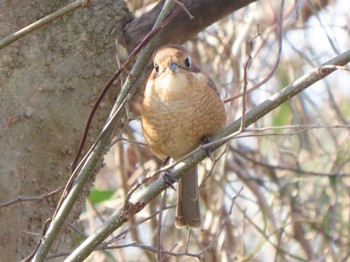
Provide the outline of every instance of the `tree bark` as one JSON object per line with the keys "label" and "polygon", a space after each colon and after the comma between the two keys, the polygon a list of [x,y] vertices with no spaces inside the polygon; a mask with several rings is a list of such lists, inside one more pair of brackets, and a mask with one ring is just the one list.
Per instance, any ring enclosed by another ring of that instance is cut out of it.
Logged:
{"label": "tree bark", "polygon": [[[37,197],[64,186],[68,179],[70,172],[69,168],[83,131],[88,114],[101,88],[117,68],[115,56],[115,38],[121,38],[121,26],[132,18],[124,1],[103,0],[95,2],[87,8],[81,8],[30,34],[0,51],[0,146],[2,153],[0,165],[0,205],[21,197]],[[33,250],[40,238],[32,233],[40,234],[45,220],[51,217],[62,190],[52,196],[34,201],[22,201],[0,208],[0,226],[1,261],[19,261]],[[1,38],[63,7],[71,2],[58,0],[52,1],[1,1],[0,10],[4,15],[0,15],[0,34]],[[87,148],[98,134],[108,112],[117,93],[115,87],[109,94],[110,99],[105,99],[90,130]],[[62,231],[60,238],[55,242],[54,251],[60,246],[60,251],[70,249],[76,240],[69,233],[70,229],[67,225]],[[89,189],[89,185],[70,215],[68,223],[73,223],[79,216],[83,202]]]}

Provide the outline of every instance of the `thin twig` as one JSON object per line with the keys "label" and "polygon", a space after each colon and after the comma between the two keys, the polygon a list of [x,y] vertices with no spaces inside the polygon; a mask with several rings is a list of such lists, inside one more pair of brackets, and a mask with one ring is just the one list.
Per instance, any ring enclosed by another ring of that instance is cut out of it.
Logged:
{"label": "thin twig", "polygon": [[54,190],[50,192],[47,192],[43,194],[40,196],[18,196],[17,198],[6,202],[0,203],[0,208],[9,206],[19,202],[32,201],[37,201],[46,199],[51,196],[57,193],[62,190],[62,187],[59,188]]}
{"label": "thin twig", "polygon": [[202,250],[199,254],[200,255],[202,255],[209,250],[212,246],[217,240],[223,230],[224,229],[227,222],[232,213],[235,202],[237,198],[241,193],[243,189],[243,187],[241,187],[237,194],[231,199],[231,205],[226,217],[224,221],[221,225],[219,230],[208,245],[207,247]]}
{"label": "thin twig", "polygon": [[157,232],[157,261],[161,261],[162,259],[162,252],[161,254],[162,246],[161,235],[162,229],[162,225],[164,206],[165,208],[166,202],[167,191],[166,189],[163,193],[162,199],[159,211],[158,227]]}
{"label": "thin twig", "polygon": [[[276,24],[277,30],[276,34],[277,34],[278,43],[278,47],[277,58],[273,67],[269,74],[262,80],[257,84],[250,88],[246,90],[246,94],[249,94],[263,85],[272,78],[276,71],[280,62],[280,60],[282,53],[282,49],[283,29],[283,20],[284,0],[282,0],[281,3],[279,20]],[[238,94],[231,97],[229,97],[223,100],[225,103],[230,102],[234,100],[239,97],[243,96],[243,92]],[[259,32],[257,36],[261,36]]]}
{"label": "thin twig", "polygon": [[247,60],[243,68],[244,73],[243,74],[244,81],[243,82],[242,102],[241,124],[240,131],[240,132],[244,132],[245,126],[244,127],[245,121],[246,103],[246,94],[248,82],[247,79],[247,72],[248,68],[250,65],[252,57],[251,58],[251,53],[250,46],[252,45],[251,41],[253,40],[251,40],[246,43],[248,56]]}
{"label": "thin twig", "polygon": [[188,15],[190,19],[194,19],[195,18],[186,7],[182,2],[175,0],[175,3],[181,7]]}
{"label": "thin twig", "polygon": [[285,170],[293,172],[311,176],[328,177],[350,177],[350,173],[340,173],[334,172],[326,173],[311,171],[303,170],[298,168],[294,168],[285,166],[277,165],[273,165],[260,161],[248,156],[249,155],[245,154],[240,150],[238,150],[229,145],[230,150],[231,150],[245,159],[255,164],[275,170]]}
{"label": "thin twig", "polygon": [[57,19],[71,12],[80,7],[84,7],[88,5],[91,1],[83,0],[78,0],[52,13],[41,19],[40,19],[33,23],[4,38],[0,40],[0,49],[1,49],[30,33],[39,28],[40,28],[45,25],[52,22]]}

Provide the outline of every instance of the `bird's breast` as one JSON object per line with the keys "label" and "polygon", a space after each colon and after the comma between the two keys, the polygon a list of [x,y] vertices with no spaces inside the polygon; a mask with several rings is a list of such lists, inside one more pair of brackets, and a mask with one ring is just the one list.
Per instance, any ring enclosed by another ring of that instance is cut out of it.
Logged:
{"label": "bird's breast", "polygon": [[153,87],[153,91],[163,102],[167,102],[179,100],[179,101],[188,99],[188,96],[192,94],[192,82],[193,82],[191,78],[185,74],[174,73],[170,73],[155,79]]}
{"label": "bird's breast", "polygon": [[189,77],[184,74],[169,74],[168,76],[158,79],[149,82],[146,88],[145,97],[142,106],[142,113],[141,117],[143,132],[148,143],[152,151],[157,155],[162,158],[169,156],[175,159],[180,158],[192,151],[201,143],[201,139],[205,136],[210,136],[220,131],[225,126],[226,120],[225,110],[222,102],[213,89],[206,85],[207,83]]}

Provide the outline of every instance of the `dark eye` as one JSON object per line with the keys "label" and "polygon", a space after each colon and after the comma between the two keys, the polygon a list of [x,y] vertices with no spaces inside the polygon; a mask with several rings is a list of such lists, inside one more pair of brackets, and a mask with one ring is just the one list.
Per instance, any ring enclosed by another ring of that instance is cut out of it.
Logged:
{"label": "dark eye", "polygon": [[185,63],[186,67],[190,69],[192,66],[191,59],[192,58],[188,57],[185,59]]}
{"label": "dark eye", "polygon": [[155,63],[154,66],[155,73],[158,74],[159,72],[159,65]]}

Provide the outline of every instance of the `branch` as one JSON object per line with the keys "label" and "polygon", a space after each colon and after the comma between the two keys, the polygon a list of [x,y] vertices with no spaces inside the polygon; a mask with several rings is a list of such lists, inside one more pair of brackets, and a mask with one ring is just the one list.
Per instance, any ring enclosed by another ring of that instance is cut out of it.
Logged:
{"label": "branch", "polygon": [[[195,0],[186,0],[182,2],[185,9],[180,12],[176,20],[172,21],[163,31],[159,44],[159,46],[170,43],[177,44],[182,44],[212,24],[237,10],[250,4],[257,0],[203,0],[199,1]],[[150,31],[165,1],[160,1],[153,9],[141,16],[133,20],[124,27],[127,45],[126,45],[129,51],[133,50],[138,43],[138,41],[144,37],[146,33]],[[189,12],[191,16],[188,15]]]}
{"label": "branch", "polygon": [[45,193],[39,196],[19,196],[15,199],[9,201],[3,202],[5,203],[0,203],[0,208],[9,206],[19,202],[26,201],[38,201],[46,199],[62,190],[62,188],[59,188],[49,192],[45,192]]}
{"label": "branch", "polygon": [[[130,203],[113,215],[95,232],[89,237],[68,257],[66,261],[81,261],[90,254],[112,233],[126,222],[129,218],[137,213],[141,210],[154,198],[168,187],[161,177],[131,199]],[[350,62],[350,50],[347,51],[330,60],[320,67],[313,70],[309,73],[304,75],[269,98],[250,111],[245,114],[245,128],[258,120],[289,99],[295,96],[318,81],[324,78],[333,72],[337,70],[338,66],[344,66]],[[188,170],[200,162],[207,156],[206,149],[214,150],[218,148],[234,137],[233,134],[237,133],[241,125],[241,118],[230,125],[221,133],[214,137],[214,141],[199,148],[192,152],[191,156],[186,159],[174,167],[169,173],[174,178],[178,179]]]}
{"label": "branch", "polygon": [[71,12],[80,7],[84,7],[90,4],[90,0],[78,0],[56,11],[37,21],[21,29],[16,32],[11,34],[4,38],[0,40],[0,49],[1,49],[30,33],[35,30],[40,28],[45,25]]}

